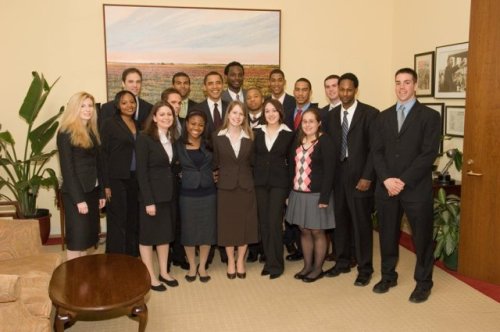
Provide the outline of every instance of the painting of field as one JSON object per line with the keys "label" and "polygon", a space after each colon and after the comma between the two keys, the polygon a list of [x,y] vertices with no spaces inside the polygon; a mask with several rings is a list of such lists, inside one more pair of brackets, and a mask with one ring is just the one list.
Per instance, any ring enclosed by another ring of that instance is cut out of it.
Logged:
{"label": "painting of field", "polygon": [[214,70],[222,74],[226,64],[236,60],[245,66],[245,75],[244,88],[257,85],[267,96],[269,71],[280,66],[280,28],[281,12],[276,10],[207,8],[152,6],[112,5],[103,5],[104,18],[108,99],[112,99],[121,88],[121,73],[125,68],[136,67],[143,72],[143,80],[142,97],[152,103],[158,100],[162,91],[170,86],[173,74],[180,71],[186,72],[191,77],[191,98],[198,102],[204,99],[202,84],[204,75],[210,71]]}
{"label": "painting of field", "polygon": [[[225,64],[214,65],[200,64],[149,64],[127,63],[107,63],[107,88],[108,100],[111,100],[117,92],[121,90],[121,75],[124,69],[131,67],[137,67],[143,74],[143,81],[141,97],[151,103],[158,101],[163,90],[171,86],[172,76],[177,72],[182,71],[188,74],[191,80],[191,91],[190,98],[198,102],[202,101],[205,97],[202,89],[204,75],[210,71],[216,71],[223,75]],[[264,95],[269,95],[268,82],[269,72],[278,66],[266,65],[245,65],[245,75],[244,88],[255,87],[260,88]]]}

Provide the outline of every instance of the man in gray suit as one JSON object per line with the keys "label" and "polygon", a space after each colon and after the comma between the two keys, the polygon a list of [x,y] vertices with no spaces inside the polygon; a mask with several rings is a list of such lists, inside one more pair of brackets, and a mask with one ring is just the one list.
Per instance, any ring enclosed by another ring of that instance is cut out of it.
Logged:
{"label": "man in gray suit", "polygon": [[234,61],[226,65],[224,72],[228,87],[228,89],[223,91],[222,96],[222,100],[228,103],[234,100],[238,100],[244,103],[246,96],[246,90],[243,89],[244,77],[244,68],[242,64],[238,62]]}
{"label": "man in gray suit", "polygon": [[395,73],[395,88],[397,103],[378,115],[372,134],[372,144],[373,162],[378,180],[375,191],[375,201],[378,214],[381,258],[382,264],[382,280],[373,287],[374,293],[387,293],[391,287],[396,286],[398,275],[396,270],[399,254],[399,245],[400,224],[404,212],[406,214],[412,230],[412,236],[417,258],[414,275],[416,286],[409,299],[411,302],[418,303],[426,301],[430,295],[433,284],[432,275],[434,261],[433,254],[433,193],[432,166],[437,156],[440,143],[441,121],[440,114],[416,100],[417,74],[412,68],[402,68]]}

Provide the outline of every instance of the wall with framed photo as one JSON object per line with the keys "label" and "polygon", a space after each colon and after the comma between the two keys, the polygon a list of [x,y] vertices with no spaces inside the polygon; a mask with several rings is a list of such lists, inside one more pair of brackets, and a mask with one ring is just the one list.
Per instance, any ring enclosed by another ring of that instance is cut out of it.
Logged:
{"label": "wall with framed photo", "polygon": [[463,43],[455,44],[436,47],[436,67],[434,75],[435,86],[435,90],[434,94],[435,98],[465,99],[467,72],[468,41]]}
{"label": "wall with framed photo", "polygon": [[[442,120],[441,133],[441,137],[445,136],[444,135],[444,114],[445,104],[443,103],[423,103],[423,105],[425,105],[437,111],[440,115]],[[443,142],[444,140],[442,138],[440,145],[439,153],[442,153],[443,151]]]}
{"label": "wall with framed photo", "polygon": [[414,59],[414,69],[417,73],[418,77],[417,89],[416,94],[417,97],[432,97],[434,94],[434,52],[434,51],[417,54],[415,54]]}

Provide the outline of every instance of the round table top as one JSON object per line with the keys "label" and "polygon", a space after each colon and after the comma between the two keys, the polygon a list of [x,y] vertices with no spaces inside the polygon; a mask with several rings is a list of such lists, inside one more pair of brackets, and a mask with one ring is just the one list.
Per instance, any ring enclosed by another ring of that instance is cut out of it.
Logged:
{"label": "round table top", "polygon": [[147,269],[140,259],[120,254],[99,254],[80,257],[66,262],[57,267],[53,273],[49,287],[49,296],[54,304],[75,311],[104,311],[129,306],[141,301],[150,289],[150,277]]}

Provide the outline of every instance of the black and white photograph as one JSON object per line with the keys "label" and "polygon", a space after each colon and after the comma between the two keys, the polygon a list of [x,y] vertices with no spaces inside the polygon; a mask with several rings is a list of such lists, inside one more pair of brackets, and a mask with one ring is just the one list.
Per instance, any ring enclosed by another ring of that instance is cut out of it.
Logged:
{"label": "black and white photograph", "polygon": [[466,91],[467,72],[468,42],[437,47],[436,52],[435,89],[434,98],[464,99]]}
{"label": "black and white photograph", "polygon": [[414,59],[414,69],[417,73],[418,77],[416,96],[421,97],[432,97],[434,89],[434,51],[423,53],[415,54]]}

